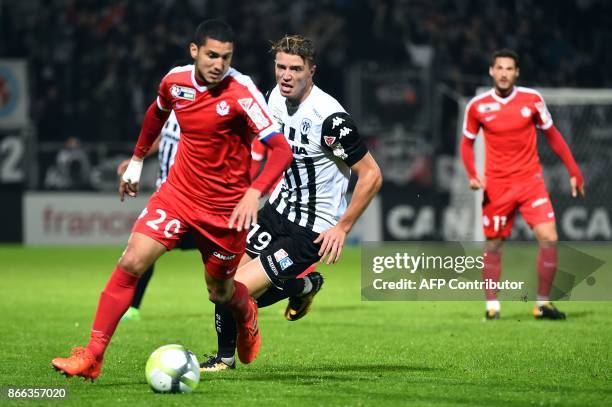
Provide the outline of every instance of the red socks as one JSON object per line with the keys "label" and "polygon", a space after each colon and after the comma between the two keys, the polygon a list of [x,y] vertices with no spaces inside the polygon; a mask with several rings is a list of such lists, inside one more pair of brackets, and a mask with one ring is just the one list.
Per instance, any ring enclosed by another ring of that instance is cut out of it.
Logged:
{"label": "red socks", "polygon": [[94,355],[97,359],[101,359],[120,320],[129,307],[133,298],[139,277],[133,275],[125,271],[117,266],[111,276],[101,294],[98,305],[91,333],[91,337],[87,347]]}
{"label": "red socks", "polygon": [[[484,259],[483,280],[491,280],[495,282],[499,282],[501,273],[501,252],[485,252]],[[486,300],[497,300],[497,295],[496,290],[489,289],[485,289]]]}
{"label": "red socks", "polygon": [[548,300],[555,275],[557,267],[557,247],[555,245],[551,247],[540,247],[537,263],[538,279],[538,300]]}
{"label": "red socks", "polygon": [[249,296],[248,290],[246,286],[238,281],[234,281],[235,287],[234,293],[230,301],[226,305],[227,308],[231,310],[235,320],[238,324],[243,324],[248,321],[252,318],[252,311],[248,304]]}

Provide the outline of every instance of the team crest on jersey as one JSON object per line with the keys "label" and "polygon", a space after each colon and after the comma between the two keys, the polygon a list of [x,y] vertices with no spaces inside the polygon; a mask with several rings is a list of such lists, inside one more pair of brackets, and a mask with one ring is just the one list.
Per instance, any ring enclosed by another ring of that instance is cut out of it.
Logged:
{"label": "team crest on jersey", "polygon": [[324,140],[327,146],[332,146],[336,140],[336,137],[330,136],[324,136]]}
{"label": "team crest on jersey", "polygon": [[311,128],[312,124],[311,120],[306,118],[304,118],[301,123],[300,126],[300,131],[303,136],[306,136],[309,132]]}
{"label": "team crest on jersey", "polygon": [[195,89],[174,84],[170,87],[170,92],[173,97],[187,100],[194,101],[195,99]]}
{"label": "team crest on jersey", "polygon": [[531,114],[531,110],[527,107],[526,106],[521,109],[521,115],[526,118],[528,118]]}
{"label": "team crest on jersey", "polygon": [[253,101],[253,98],[243,98],[238,100],[238,102],[259,130],[262,130],[270,126],[270,122],[261,109],[258,103]]}
{"label": "team crest on jersey", "polygon": [[478,112],[483,113],[489,112],[498,111],[502,108],[501,107],[500,103],[496,102],[492,103],[480,104],[477,109]]}
{"label": "team crest on jersey", "polygon": [[230,108],[229,104],[224,100],[223,100],[216,105],[216,111],[220,116],[224,116],[228,114],[229,114]]}

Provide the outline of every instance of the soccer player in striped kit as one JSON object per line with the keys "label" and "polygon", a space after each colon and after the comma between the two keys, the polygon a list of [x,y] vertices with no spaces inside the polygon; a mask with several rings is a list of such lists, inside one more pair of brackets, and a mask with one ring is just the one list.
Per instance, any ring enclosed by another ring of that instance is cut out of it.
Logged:
{"label": "soccer player in striped kit", "polygon": [[[240,263],[236,278],[246,285],[260,307],[268,305],[288,296],[290,300],[286,313],[287,319],[294,320],[304,316],[323,279],[303,278],[295,278],[319,260],[334,263],[339,260],[348,233],[381,187],[382,179],[380,169],[365,145],[352,118],[337,101],[314,84],[313,79],[316,70],[314,45],[311,40],[298,35],[284,36],[274,44],[276,87],[271,91],[268,103],[273,118],[280,126],[293,152],[293,161],[264,207],[259,211],[258,222],[247,235],[247,250]],[[234,351],[235,335],[233,317],[220,305],[216,305],[215,322],[219,341],[217,354],[201,365],[202,371],[217,371],[235,367]],[[358,177],[350,204],[347,204],[346,195],[351,171]]]}

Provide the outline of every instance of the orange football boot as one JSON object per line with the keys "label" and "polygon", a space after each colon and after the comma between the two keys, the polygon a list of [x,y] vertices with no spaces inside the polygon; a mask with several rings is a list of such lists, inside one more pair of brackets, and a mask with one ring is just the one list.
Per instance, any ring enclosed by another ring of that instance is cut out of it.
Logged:
{"label": "orange football boot", "polygon": [[70,357],[66,358],[56,357],[51,362],[52,366],[58,371],[68,377],[79,376],[92,381],[98,378],[102,364],[102,360],[97,360],[90,350],[79,346],[72,349]]}

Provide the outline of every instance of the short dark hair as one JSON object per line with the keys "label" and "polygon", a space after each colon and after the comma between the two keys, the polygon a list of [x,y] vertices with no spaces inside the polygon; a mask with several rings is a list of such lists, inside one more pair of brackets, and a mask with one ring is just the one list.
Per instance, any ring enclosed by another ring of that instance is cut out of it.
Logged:
{"label": "short dark hair", "polygon": [[235,37],[234,31],[228,24],[221,20],[215,19],[207,20],[199,24],[195,32],[193,41],[198,47],[204,45],[208,38],[214,39],[221,42],[227,42],[234,43]]}
{"label": "short dark hair", "polygon": [[315,62],[316,52],[313,41],[300,35],[285,35],[284,37],[272,44],[271,51],[275,53],[281,52],[302,57],[310,66],[313,66]]}
{"label": "short dark hair", "polygon": [[502,57],[506,58],[510,58],[514,60],[516,68],[520,67],[519,66],[519,59],[518,54],[514,51],[510,49],[506,48],[501,49],[497,50],[492,54],[491,62],[490,60],[490,65],[491,67],[495,66],[496,60],[498,58]]}

